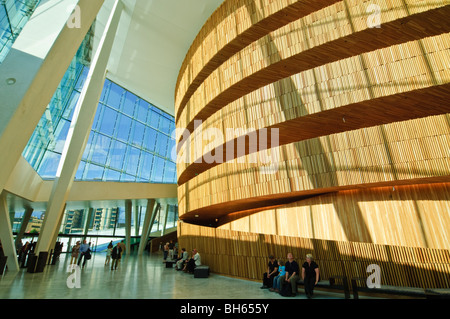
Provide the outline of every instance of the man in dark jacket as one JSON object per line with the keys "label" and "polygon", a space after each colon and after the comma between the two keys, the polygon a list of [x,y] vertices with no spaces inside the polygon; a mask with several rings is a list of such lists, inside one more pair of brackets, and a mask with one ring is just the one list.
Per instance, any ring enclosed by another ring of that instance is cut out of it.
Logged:
{"label": "man in dark jacket", "polygon": [[288,253],[287,257],[288,261],[285,263],[285,267],[286,275],[284,284],[286,285],[290,285],[291,287],[291,292],[292,292],[291,296],[295,296],[297,292],[297,282],[299,278],[299,273],[300,271],[298,263],[294,260],[292,253]]}
{"label": "man in dark jacket", "polygon": [[118,243],[113,249],[111,254],[112,262],[111,266],[111,270],[116,270],[119,262],[121,258],[122,249]]}

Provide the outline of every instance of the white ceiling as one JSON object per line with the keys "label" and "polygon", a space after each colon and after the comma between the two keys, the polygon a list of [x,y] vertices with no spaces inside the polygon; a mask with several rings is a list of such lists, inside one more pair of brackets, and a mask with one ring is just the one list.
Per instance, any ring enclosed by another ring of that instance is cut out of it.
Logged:
{"label": "white ceiling", "polygon": [[[175,86],[180,68],[188,50],[199,31],[206,21],[224,0],[122,0],[125,6],[108,65],[108,78],[170,114],[174,116],[174,104]],[[109,16],[114,0],[106,0],[104,5],[98,16],[96,24],[94,46],[95,50]]]}

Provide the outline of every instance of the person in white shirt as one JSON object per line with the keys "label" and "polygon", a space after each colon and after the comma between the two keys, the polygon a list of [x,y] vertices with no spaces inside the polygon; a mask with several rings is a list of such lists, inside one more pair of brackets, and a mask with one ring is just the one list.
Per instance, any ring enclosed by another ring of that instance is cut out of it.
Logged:
{"label": "person in white shirt", "polygon": [[201,265],[201,257],[197,250],[195,249],[193,249],[191,258],[187,263],[185,269],[186,272],[193,273],[195,268],[196,267]]}

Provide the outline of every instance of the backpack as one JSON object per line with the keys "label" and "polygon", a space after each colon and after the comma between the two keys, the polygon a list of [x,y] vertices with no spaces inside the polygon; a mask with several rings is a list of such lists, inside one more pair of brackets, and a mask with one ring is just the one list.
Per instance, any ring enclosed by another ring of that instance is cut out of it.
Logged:
{"label": "backpack", "polygon": [[281,296],[288,297],[292,296],[292,291],[291,284],[289,283],[283,283],[281,287],[280,294]]}

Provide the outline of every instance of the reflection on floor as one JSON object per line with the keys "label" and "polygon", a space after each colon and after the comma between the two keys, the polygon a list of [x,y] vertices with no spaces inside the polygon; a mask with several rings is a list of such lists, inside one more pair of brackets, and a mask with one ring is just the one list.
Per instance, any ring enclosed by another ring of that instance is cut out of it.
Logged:
{"label": "reflection on floor", "polygon": [[[16,273],[8,272],[0,279],[0,299],[175,299],[287,299],[266,289],[260,289],[261,283],[212,274],[207,278],[195,278],[191,275],[170,268],[166,268],[162,261],[162,255],[157,253],[150,255],[146,253],[141,256],[133,255],[124,257],[118,270],[111,271],[109,266],[104,266],[105,258],[105,253],[96,253],[80,273],[79,288],[68,288],[77,283],[75,271],[67,272],[70,260],[70,255],[62,256],[57,265],[46,267],[43,273],[28,274],[25,268]],[[343,293],[316,291],[314,299],[344,299]],[[295,299],[307,299],[300,288]]]}

